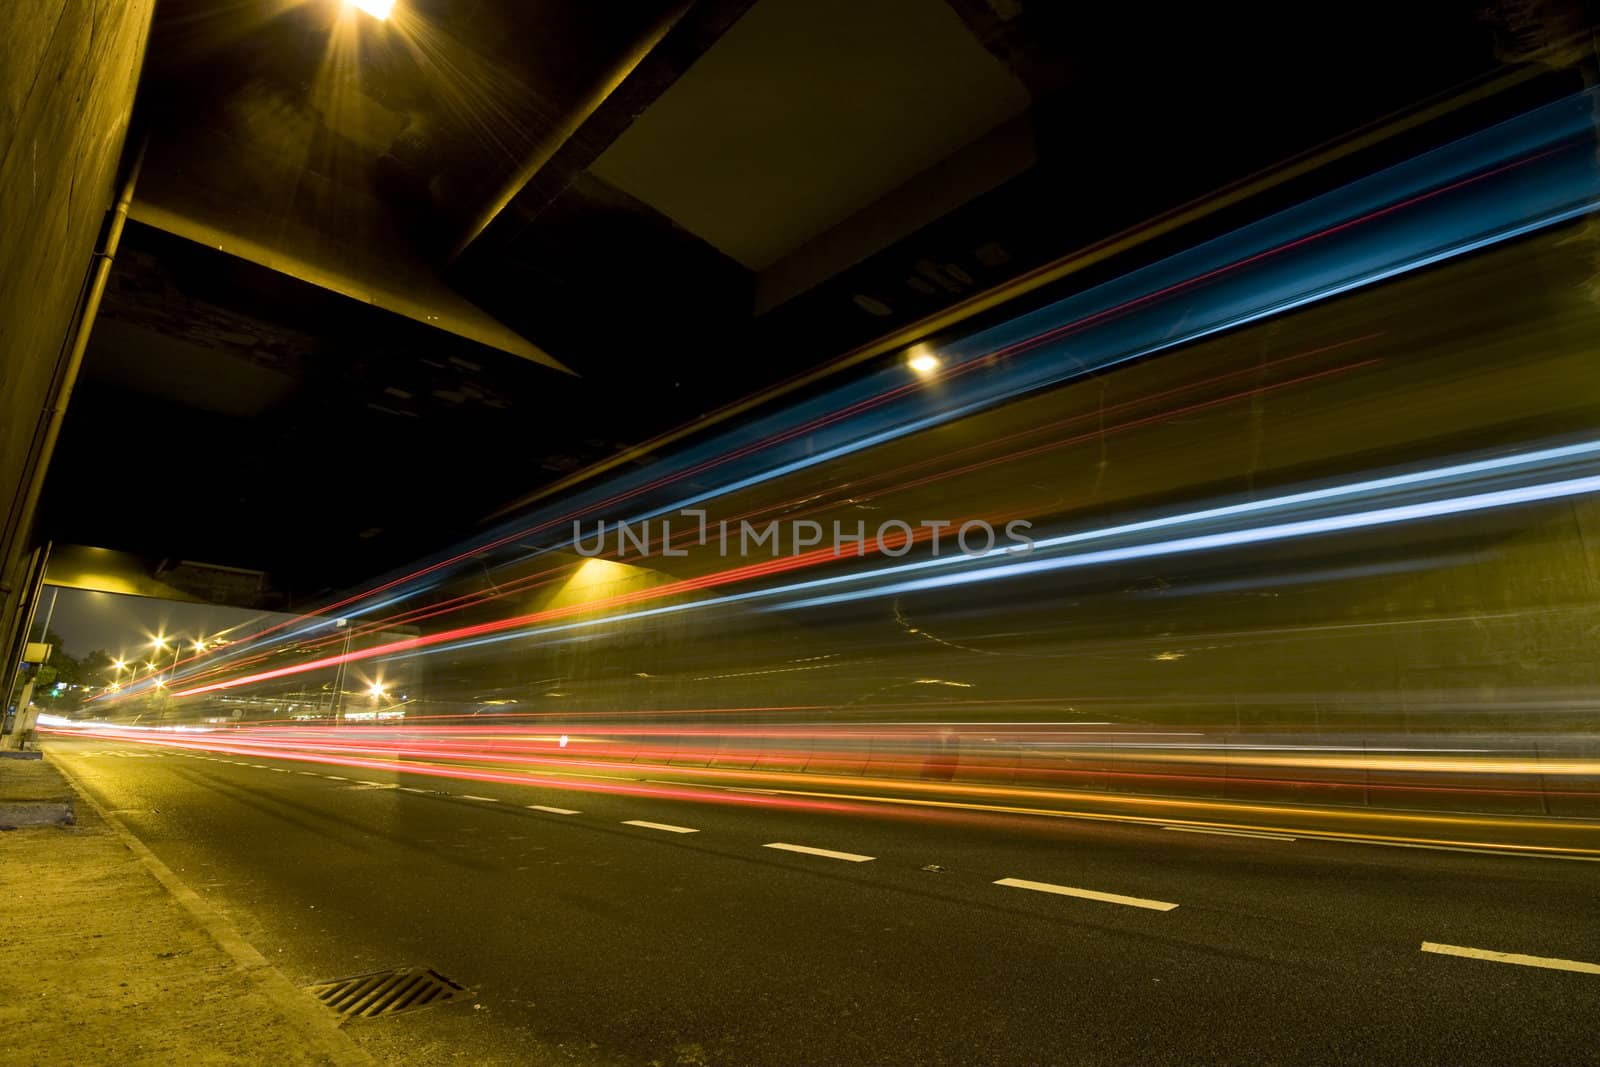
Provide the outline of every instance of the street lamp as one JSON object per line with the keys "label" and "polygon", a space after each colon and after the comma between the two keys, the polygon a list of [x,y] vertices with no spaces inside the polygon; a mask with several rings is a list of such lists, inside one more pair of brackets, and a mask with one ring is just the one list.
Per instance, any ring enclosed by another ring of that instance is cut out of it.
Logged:
{"label": "street lamp", "polygon": [[906,362],[910,369],[923,378],[931,377],[939,369],[941,362],[937,356],[925,345],[918,345],[909,352]]}
{"label": "street lamp", "polygon": [[129,667],[127,660],[119,656],[112,664],[114,671],[113,679],[107,689],[112,692],[116,692],[120,690],[121,686],[121,675],[124,669]]}
{"label": "street lamp", "polygon": [[334,700],[334,717],[336,723],[342,722],[343,696],[343,686],[347,661],[349,656],[354,631],[349,618],[335,619],[335,627],[344,630],[343,652],[340,658],[336,674]]}
{"label": "street lamp", "polygon": [[379,723],[389,687],[380,679],[370,683],[367,687],[366,692],[371,701],[372,707],[370,714],[371,721],[375,726]]}
{"label": "street lamp", "polygon": [[[172,644],[173,659],[170,670],[174,671],[181,655],[182,647],[182,639],[174,637]],[[154,648],[163,649],[167,648],[167,640],[164,635],[159,635],[150,642]]]}
{"label": "street lamp", "polygon": [[394,0],[346,0],[346,4],[354,7],[380,21],[387,20],[392,11],[394,4]]}

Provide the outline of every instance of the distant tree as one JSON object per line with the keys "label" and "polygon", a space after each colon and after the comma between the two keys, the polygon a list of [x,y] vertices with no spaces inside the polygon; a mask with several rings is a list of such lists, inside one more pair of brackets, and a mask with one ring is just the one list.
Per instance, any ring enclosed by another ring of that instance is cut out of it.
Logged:
{"label": "distant tree", "polygon": [[40,668],[34,678],[34,703],[57,710],[77,706],[80,692],[70,687],[83,684],[83,668],[80,661],[65,651],[60,635],[52,631],[47,632],[44,639],[52,648],[51,656]]}
{"label": "distant tree", "polygon": [[115,679],[116,672],[113,657],[105,650],[97,649],[90,652],[79,661],[81,684],[98,688],[108,685]]}

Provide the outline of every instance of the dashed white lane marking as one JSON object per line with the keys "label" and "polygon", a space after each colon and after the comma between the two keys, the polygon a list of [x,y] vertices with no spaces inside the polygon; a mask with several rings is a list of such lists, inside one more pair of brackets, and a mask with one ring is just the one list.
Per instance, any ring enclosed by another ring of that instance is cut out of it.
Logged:
{"label": "dashed white lane marking", "polygon": [[876,857],[788,843],[775,842],[766,844],[763,847],[857,863],[871,861]]}
{"label": "dashed white lane marking", "polygon": [[400,786],[399,788],[403,791],[426,795],[428,791],[420,788]]}
{"label": "dashed white lane marking", "polygon": [[1287,835],[1260,832],[1166,825],[1161,828],[1170,831],[1271,840],[1296,841],[1295,837]]}
{"label": "dashed white lane marking", "polygon": [[318,772],[304,771],[299,771],[296,773],[306,776],[315,776],[319,777],[321,776]]}
{"label": "dashed white lane marking", "polygon": [[329,780],[344,781],[348,781],[349,779],[345,777],[333,775],[323,775],[324,778]]}
{"label": "dashed white lane marking", "polygon": [[274,767],[269,769],[277,773],[290,773],[288,769],[284,768],[278,768]]}
{"label": "dashed white lane marking", "polygon": [[1550,969],[1600,975],[1600,964],[1564,959],[1493,951],[1438,943],[1422,942],[1421,952],[1478,959],[1495,962]]}
{"label": "dashed white lane marking", "polygon": [[699,832],[698,829],[639,820],[624,820],[622,824],[674,833],[683,834]]}
{"label": "dashed white lane marking", "polygon": [[498,798],[494,798],[483,796],[467,794],[458,795],[461,799],[465,799],[488,802],[499,802]]}
{"label": "dashed white lane marking", "polygon": [[1177,904],[1168,902],[1101,892],[1097,891],[1013,878],[998,879],[994,884],[1048,893],[1165,912],[1178,908]]}
{"label": "dashed white lane marking", "polygon": [[553,814],[564,815],[571,815],[580,814],[581,812],[577,810],[543,805],[533,804],[525,806],[529,809]]}

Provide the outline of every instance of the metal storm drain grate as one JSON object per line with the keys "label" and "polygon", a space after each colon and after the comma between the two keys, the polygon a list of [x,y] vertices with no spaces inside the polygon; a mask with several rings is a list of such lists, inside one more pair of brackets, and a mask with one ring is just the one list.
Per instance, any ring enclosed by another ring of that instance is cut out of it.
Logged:
{"label": "metal storm drain grate", "polygon": [[313,996],[342,1016],[377,1017],[390,1015],[448,1001],[465,992],[463,987],[427,967],[411,967],[370,973],[313,985],[306,987]]}

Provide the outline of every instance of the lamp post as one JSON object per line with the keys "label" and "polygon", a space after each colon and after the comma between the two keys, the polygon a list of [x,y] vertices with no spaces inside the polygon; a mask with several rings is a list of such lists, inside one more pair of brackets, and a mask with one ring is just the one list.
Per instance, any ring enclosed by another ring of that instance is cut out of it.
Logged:
{"label": "lamp post", "polygon": [[[163,635],[159,635],[151,641],[152,653],[152,658],[155,659],[159,657],[160,652],[165,650],[167,646],[167,638]],[[173,638],[173,661],[170,669],[175,670],[181,651],[181,639]]]}
{"label": "lamp post", "polygon": [[[167,670],[174,674],[182,652],[182,637],[173,637],[172,642],[173,659]],[[163,635],[159,635],[150,642],[153,648],[152,657],[159,657],[159,652],[167,648],[167,638]],[[166,686],[166,679],[158,672],[155,682],[156,690],[164,694]],[[151,663],[152,669],[156,669],[157,664]],[[163,700],[163,712],[166,706]]]}
{"label": "lamp post", "polygon": [[353,634],[353,629],[350,625],[350,620],[346,618],[340,618],[335,621],[335,627],[344,629],[345,635],[343,646],[343,651],[336,674],[334,700],[334,715],[336,724],[342,723],[342,712],[344,700],[344,680],[347,660],[350,650]]}

